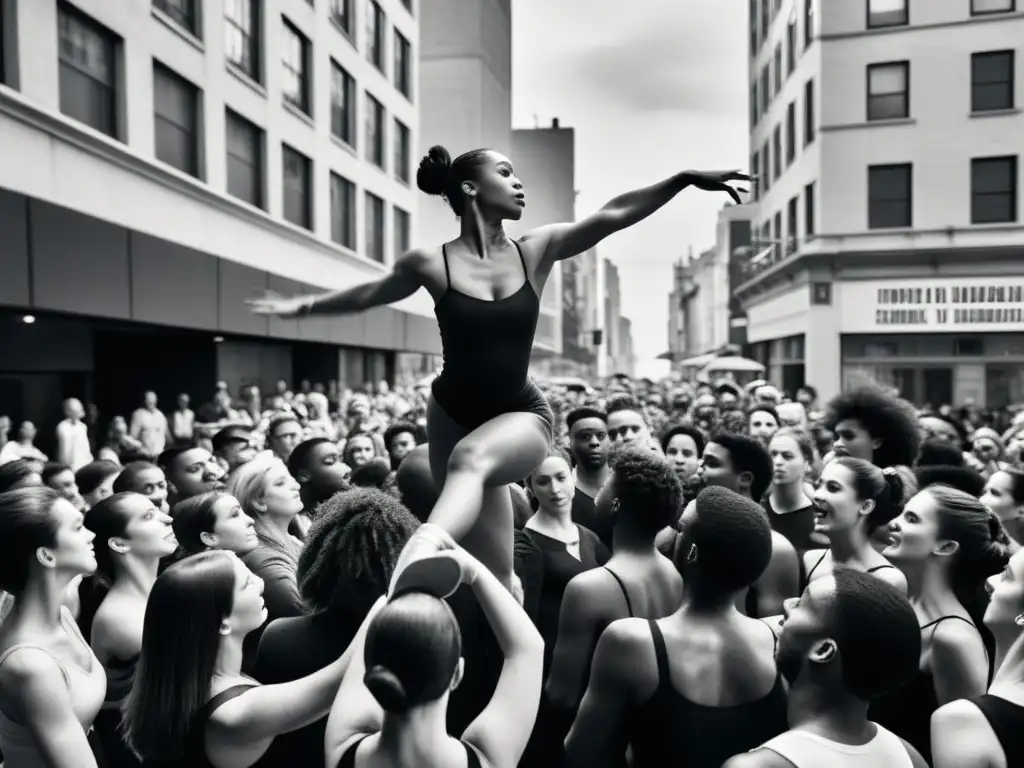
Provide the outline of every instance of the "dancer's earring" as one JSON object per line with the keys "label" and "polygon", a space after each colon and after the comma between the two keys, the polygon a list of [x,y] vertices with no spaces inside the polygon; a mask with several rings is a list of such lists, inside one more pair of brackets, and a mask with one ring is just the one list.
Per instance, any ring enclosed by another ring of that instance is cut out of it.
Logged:
{"label": "dancer's earring", "polygon": [[1017,626],[1024,627],[1024,613],[1020,613],[1015,617],[1014,622]]}

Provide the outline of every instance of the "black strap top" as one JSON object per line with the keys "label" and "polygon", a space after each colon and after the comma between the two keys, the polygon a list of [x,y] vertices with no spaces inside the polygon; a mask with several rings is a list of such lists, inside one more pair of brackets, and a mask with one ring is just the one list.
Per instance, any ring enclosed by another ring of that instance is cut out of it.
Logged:
{"label": "black strap top", "polygon": [[989,693],[970,699],[981,711],[987,720],[1002,748],[1007,766],[1024,766],[1024,707]]}
{"label": "black strap top", "polygon": [[[830,550],[825,550],[817,561],[808,573],[806,579],[805,586],[810,583],[812,577],[818,566],[822,563],[829,553]],[[895,568],[895,566],[888,564],[884,564],[867,569],[867,573],[873,573],[883,569]]]}
{"label": "black strap top", "polygon": [[[369,733],[351,745],[344,753],[338,762],[336,768],[354,768],[356,753],[359,747],[365,739],[369,737]],[[476,751],[464,742],[461,742],[467,754],[467,768],[481,768],[481,761]]]}
{"label": "black strap top", "polygon": [[[624,583],[616,573],[606,566],[603,568],[614,578],[621,590],[626,604],[629,615],[631,618],[635,616],[631,603],[629,595]],[[603,632],[603,627],[601,631]]]}
{"label": "black strap top", "polygon": [[682,765],[695,768],[718,768],[731,757],[753,749],[787,730],[787,695],[781,674],[777,674],[775,684],[767,695],[755,701],[740,705],[716,707],[694,704],[672,686],[667,648],[661,629],[653,619],[649,621],[658,669],[658,687],[650,699],[631,713],[629,720],[629,738],[633,752],[633,768],[649,768]]}
{"label": "black strap top", "polygon": [[508,297],[492,301],[479,299],[460,292],[452,287],[446,247],[442,247],[448,288],[434,306],[442,344],[443,368],[437,381],[458,391],[451,393],[454,401],[458,396],[471,397],[480,392],[486,392],[488,397],[498,400],[509,399],[519,394],[526,385],[533,343],[539,316],[540,300],[531,282],[519,242],[512,240],[523,266],[524,282],[520,289]]}

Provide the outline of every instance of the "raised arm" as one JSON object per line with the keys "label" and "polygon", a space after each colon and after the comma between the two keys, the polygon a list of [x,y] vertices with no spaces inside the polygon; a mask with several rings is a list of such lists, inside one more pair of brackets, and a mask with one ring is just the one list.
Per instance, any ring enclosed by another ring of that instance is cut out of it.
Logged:
{"label": "raised arm", "polygon": [[295,317],[311,315],[338,315],[362,312],[374,307],[395,303],[411,296],[422,286],[421,267],[427,257],[423,251],[415,250],[405,254],[397,261],[389,274],[378,280],[358,285],[342,290],[306,296],[284,297],[269,295],[263,298],[246,301],[254,313],[284,317]]}
{"label": "raised arm", "polygon": [[625,193],[612,199],[595,213],[576,223],[546,225],[529,232],[522,240],[542,239],[540,246],[544,253],[543,262],[549,268],[554,262],[571,258],[594,247],[610,235],[634,225],[655,213],[686,188],[692,186],[703,190],[727,192],[737,204],[743,203],[738,193],[728,182],[749,181],[750,177],[738,171],[684,171],[653,185]]}

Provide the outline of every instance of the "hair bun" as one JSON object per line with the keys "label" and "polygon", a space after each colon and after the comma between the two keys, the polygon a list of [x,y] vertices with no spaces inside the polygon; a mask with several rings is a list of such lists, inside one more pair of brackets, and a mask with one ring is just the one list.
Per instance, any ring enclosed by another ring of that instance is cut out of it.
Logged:
{"label": "hair bun", "polygon": [[883,475],[889,489],[890,501],[895,505],[901,505],[903,502],[903,497],[905,488],[905,484],[902,477],[899,472],[895,467],[887,467],[883,469]]}
{"label": "hair bun", "polygon": [[378,664],[366,672],[364,676],[364,684],[377,701],[386,712],[399,714],[409,710],[409,702],[404,686],[396,675],[384,666]]}
{"label": "hair bun", "polygon": [[452,164],[452,158],[447,149],[440,145],[435,145],[430,148],[426,156],[421,161],[417,173],[417,185],[422,192],[431,195],[443,195],[451,172]]}

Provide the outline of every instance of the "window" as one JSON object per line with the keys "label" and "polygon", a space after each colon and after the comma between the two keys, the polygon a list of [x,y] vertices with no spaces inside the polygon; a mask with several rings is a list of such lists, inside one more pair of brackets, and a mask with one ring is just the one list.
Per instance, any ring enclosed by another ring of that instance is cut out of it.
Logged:
{"label": "window", "polygon": [[411,101],[412,95],[412,69],[411,46],[408,40],[396,30],[394,36],[394,80],[396,89]]}
{"label": "window", "polygon": [[756,127],[759,119],[758,100],[758,88],[756,80],[751,86],[750,97],[750,110],[751,128]]}
{"label": "window", "polygon": [[909,61],[868,65],[867,70],[867,121],[900,119],[909,117]]}
{"label": "window", "polygon": [[226,112],[227,189],[229,194],[258,208],[264,208],[263,133],[258,127],[229,109]]}
{"label": "window", "polygon": [[760,35],[762,42],[768,39],[770,21],[770,5],[769,0],[761,0],[760,17]]}
{"label": "window", "polygon": [[971,0],[971,15],[978,15],[1011,12],[1016,10],[1016,5],[1015,0]]}
{"label": "window", "polygon": [[356,147],[356,96],[355,81],[345,69],[332,60],[331,65],[331,131],[333,135],[351,146]]}
{"label": "window", "polygon": [[384,66],[384,34],[386,23],[385,15],[383,11],[375,0],[368,0],[368,4],[366,16],[366,31],[367,59],[383,72]]}
{"label": "window", "polygon": [[791,18],[788,23],[786,34],[786,69],[787,75],[793,73],[795,69],[796,55],[796,18]]}
{"label": "window", "polygon": [[777,44],[774,50],[772,72],[773,70],[773,95],[777,96],[781,90],[783,78],[782,71],[782,55],[781,44]]}
{"label": "window", "polygon": [[176,23],[195,37],[199,37],[199,28],[198,23],[199,15],[197,6],[200,0],[154,0],[153,5],[169,17]]}
{"label": "window", "polygon": [[413,12],[413,0],[401,0],[402,5],[412,14]]}
{"label": "window", "polygon": [[758,4],[757,0],[750,0],[749,5],[749,18],[750,40],[750,53],[751,57],[756,56],[758,49],[758,27],[757,12]]}
{"label": "window", "polygon": [[309,73],[310,69],[310,42],[290,23],[284,18],[284,40],[282,60],[283,75],[282,90],[284,101],[307,115],[311,114]]}
{"label": "window", "polygon": [[976,224],[1016,222],[1018,218],[1018,197],[1017,193],[1018,163],[1017,156],[1005,157],[977,158],[971,160],[971,223]]}
{"label": "window", "polygon": [[375,261],[384,263],[384,200],[366,191],[365,198],[365,231],[366,257]]}
{"label": "window", "polygon": [[762,148],[762,161],[764,188],[764,192],[767,193],[771,187],[771,157],[770,144],[766,141]]}
{"label": "window", "polygon": [[770,99],[771,95],[770,88],[770,72],[769,68],[766,64],[761,71],[761,82],[760,86],[761,96],[761,101],[760,110],[762,115],[767,114],[770,104]]}
{"label": "window", "polygon": [[880,28],[907,25],[909,21],[908,0],[868,0],[867,15],[867,28]]}
{"label": "window", "polygon": [[868,229],[912,227],[912,167],[909,163],[900,165],[891,165],[869,166],[868,171]]}
{"label": "window", "polygon": [[815,226],[815,183],[813,181],[804,187],[804,229],[805,235],[809,237],[814,236],[816,231]]}
{"label": "window", "polygon": [[225,0],[226,54],[228,61],[256,83],[262,83],[260,18],[259,14],[261,6],[259,0]]}
{"label": "window", "polygon": [[285,220],[303,228],[312,229],[312,176],[310,159],[286,145],[282,145],[283,151],[283,207]]}
{"label": "window", "polygon": [[979,112],[1014,109],[1014,87],[1015,52],[1011,50],[978,53],[973,54],[971,60],[971,72],[972,84],[971,89],[972,111]]}
{"label": "window", "polygon": [[798,198],[794,197],[789,200],[787,205],[786,238],[787,254],[791,253],[795,251],[799,234],[798,227]]}
{"label": "window", "polygon": [[59,38],[59,87],[60,109],[62,113],[111,137],[118,138],[116,110],[116,49],[121,42],[112,32],[69,6],[60,4],[58,14]]}
{"label": "window", "polygon": [[797,144],[796,139],[795,118],[795,102],[790,102],[787,107],[786,126],[786,159],[787,167],[795,161],[796,149]]}
{"label": "window", "polygon": [[153,63],[154,95],[155,151],[157,159],[195,177],[199,178],[199,89],[159,63]]}
{"label": "window", "polygon": [[410,249],[411,241],[411,231],[410,214],[397,206],[393,208],[393,247],[394,259],[396,260],[406,253]]}
{"label": "window", "polygon": [[331,237],[332,241],[351,250],[356,250],[356,186],[345,177],[332,173],[330,177],[331,227]]}
{"label": "window", "polygon": [[782,172],[782,151],[781,126],[776,125],[773,132],[773,151],[774,155],[773,180],[778,180]]}
{"label": "window", "polygon": [[347,36],[352,37],[354,33],[354,17],[353,0],[331,0],[329,11],[329,17]]}
{"label": "window", "polygon": [[761,182],[760,177],[760,158],[759,153],[755,152],[751,157],[751,176],[753,177],[751,186],[752,200],[755,201],[759,198],[759,187]]}
{"label": "window", "polygon": [[406,184],[410,183],[410,166],[411,160],[410,131],[403,123],[395,118],[394,123],[394,171],[396,178]]}
{"label": "window", "polygon": [[366,97],[366,158],[380,168],[384,168],[384,106],[367,92]]}
{"label": "window", "polygon": [[814,87],[814,81],[810,80],[805,84],[804,107],[804,147],[810,145],[815,140],[815,110]]}
{"label": "window", "polygon": [[7,84],[6,73],[7,69],[6,62],[6,56],[5,25],[5,11],[4,0],[0,0],[0,84]]}
{"label": "window", "polygon": [[803,16],[804,48],[809,48],[814,39],[815,7],[816,0],[803,0],[803,7],[804,11]]}
{"label": "window", "polygon": [[773,224],[772,235],[774,254],[777,259],[784,253],[783,249],[782,216],[781,212],[776,212],[773,218]]}

